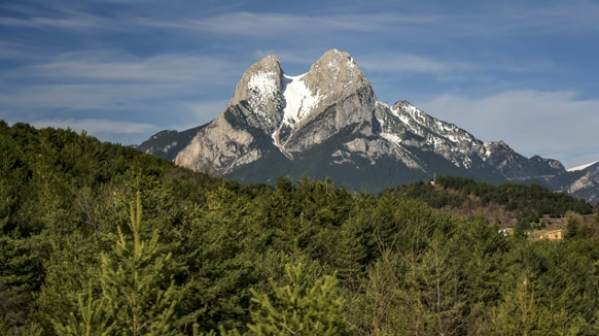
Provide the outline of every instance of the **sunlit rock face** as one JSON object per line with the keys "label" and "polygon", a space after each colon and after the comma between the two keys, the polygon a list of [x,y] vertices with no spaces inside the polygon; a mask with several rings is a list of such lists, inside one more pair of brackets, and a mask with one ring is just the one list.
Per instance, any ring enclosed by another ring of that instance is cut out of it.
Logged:
{"label": "sunlit rock face", "polygon": [[493,183],[512,181],[519,182],[534,180],[549,187],[572,193],[587,188],[590,182],[579,181],[571,187],[563,176],[570,176],[559,161],[537,157],[527,158],[517,153],[502,141],[486,142],[453,124],[435,118],[406,101],[399,101],[391,105],[378,100],[371,85],[354,58],[347,53],[335,49],[328,51],[303,74],[292,76],[284,73],[280,60],[275,56],[267,56],[246,70],[226,108],[209,124],[181,133],[161,132],[138,147],[144,150],[173,160],[179,165],[195,170],[238,179],[247,183],[272,182],[274,175],[289,175],[295,178],[303,173],[319,178],[329,175],[336,181],[353,189],[364,188],[370,191],[440,175],[454,175],[467,176]]}

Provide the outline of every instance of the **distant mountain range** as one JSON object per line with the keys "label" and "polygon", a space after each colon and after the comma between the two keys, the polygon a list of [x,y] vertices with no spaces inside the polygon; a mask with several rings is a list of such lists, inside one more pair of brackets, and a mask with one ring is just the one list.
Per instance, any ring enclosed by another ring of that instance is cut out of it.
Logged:
{"label": "distant mountain range", "polygon": [[246,70],[226,108],[210,123],[182,132],[172,130],[159,132],[136,148],[173,161],[177,164],[198,171],[202,171],[247,183],[272,183],[275,176],[287,175],[296,180],[303,174],[320,179],[330,176],[334,182],[351,190],[363,189],[370,192],[439,175],[468,176],[480,181],[495,183],[509,182],[536,183],[595,203],[599,202],[599,162],[568,172],[559,161],[535,156],[529,159],[517,153],[502,141],[486,142],[453,124],[434,118],[406,101],[399,101],[392,105],[378,100],[370,83],[353,58],[348,54],[334,49],[326,52],[303,76],[289,76],[285,74],[277,56],[268,56]]}

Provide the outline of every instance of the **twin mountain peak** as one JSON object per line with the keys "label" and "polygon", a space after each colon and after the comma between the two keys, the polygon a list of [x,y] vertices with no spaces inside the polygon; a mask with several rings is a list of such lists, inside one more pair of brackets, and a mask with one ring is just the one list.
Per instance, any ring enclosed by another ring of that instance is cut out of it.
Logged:
{"label": "twin mountain peak", "polygon": [[[503,142],[484,142],[457,126],[432,117],[405,100],[389,105],[378,100],[369,81],[351,55],[334,49],[327,52],[311,66],[308,72],[299,76],[285,75],[277,56],[267,56],[246,70],[226,108],[210,123],[183,132],[165,131],[158,133],[136,148],[172,160],[177,164],[192,169],[239,180],[244,183],[272,183],[275,176],[288,175],[296,181],[303,174],[320,179],[330,176],[337,183],[351,190],[362,189],[373,192],[400,184],[431,178],[436,174],[466,176],[493,183],[511,181],[522,182],[529,181],[574,194],[566,189],[582,175],[567,172],[559,161],[534,157],[529,159],[517,153]],[[599,190],[599,181],[592,180],[594,185],[585,185],[579,189]]]}

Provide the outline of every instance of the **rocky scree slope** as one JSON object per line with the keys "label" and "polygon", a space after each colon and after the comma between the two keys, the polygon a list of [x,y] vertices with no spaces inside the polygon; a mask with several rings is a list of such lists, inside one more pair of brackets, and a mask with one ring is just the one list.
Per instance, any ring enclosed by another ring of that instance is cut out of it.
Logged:
{"label": "rocky scree slope", "polygon": [[162,141],[164,147],[141,144],[139,148],[173,160],[179,165],[239,180],[246,183],[272,183],[273,176],[288,175],[295,179],[305,173],[320,179],[330,175],[335,182],[353,190],[363,189],[373,192],[402,183],[431,178],[436,174],[466,176],[492,183],[511,181],[540,183],[555,189],[566,190],[565,186],[560,183],[568,173],[559,161],[534,157],[529,159],[517,153],[503,142],[485,142],[453,124],[434,118],[406,101],[400,101],[392,105],[378,101],[370,83],[355,61],[349,54],[334,49],[326,52],[304,75],[292,76],[285,74],[277,56],[268,56],[246,70],[226,108],[210,124],[184,132],[187,137],[179,136],[175,142],[173,133],[159,133],[149,140],[156,144]]}

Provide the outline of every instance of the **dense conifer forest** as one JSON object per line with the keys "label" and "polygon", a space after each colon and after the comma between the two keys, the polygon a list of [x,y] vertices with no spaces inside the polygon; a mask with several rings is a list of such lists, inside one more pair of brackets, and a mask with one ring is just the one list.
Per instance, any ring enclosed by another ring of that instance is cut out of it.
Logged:
{"label": "dense conifer forest", "polygon": [[275,186],[259,185],[246,186],[174,166],[171,162],[69,130],[37,129],[25,124],[8,125],[0,120],[0,335],[15,335],[459,335],[599,335],[599,239],[583,232],[573,220],[563,241],[531,240],[521,230],[507,237],[499,232],[499,226],[481,217],[460,217],[436,213],[433,208],[457,206],[473,195],[487,202],[496,202],[521,213],[519,225],[531,224],[543,215],[563,216],[568,210],[589,215],[594,209],[584,202],[536,186],[508,185],[494,186],[449,176],[437,179],[435,187],[426,182],[386,190],[377,195],[360,192],[352,194],[328,180],[320,182],[304,177],[295,186],[289,178],[279,177]]}
{"label": "dense conifer forest", "polygon": [[445,207],[456,208],[462,206],[471,198],[477,199],[477,205],[483,207],[493,203],[502,206],[504,210],[515,213],[517,221],[515,227],[522,230],[528,230],[539,227],[540,221],[543,216],[554,218],[567,216],[568,211],[583,215],[593,214],[593,207],[585,201],[560,193],[553,192],[547,189],[534,184],[528,186],[521,184],[504,184],[497,186],[482,182],[476,182],[472,179],[468,178],[448,176],[441,176],[432,181],[423,181],[407,185],[402,185],[394,189],[386,189],[383,193],[394,192],[426,203],[434,209],[439,209]]}

